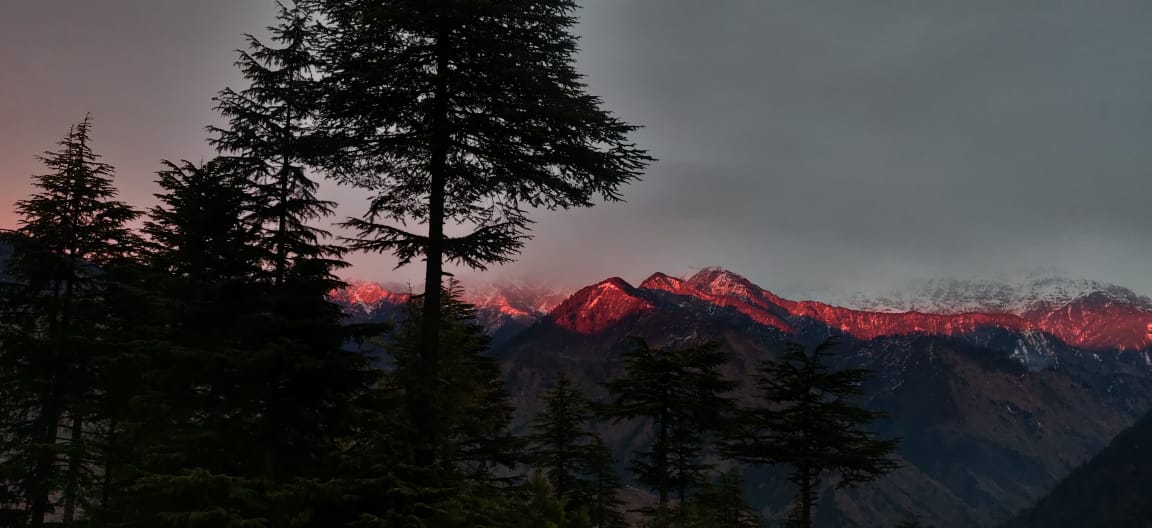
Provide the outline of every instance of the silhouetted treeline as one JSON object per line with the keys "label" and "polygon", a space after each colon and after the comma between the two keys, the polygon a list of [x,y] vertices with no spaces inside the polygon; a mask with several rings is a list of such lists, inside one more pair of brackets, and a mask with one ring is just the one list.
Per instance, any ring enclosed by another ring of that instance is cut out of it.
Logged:
{"label": "silhouetted treeline", "polygon": [[[861,428],[879,415],[850,403],[866,372],[830,370],[822,361],[826,347],[809,354],[799,348],[762,368],[760,406],[748,408],[731,397],[739,384],[720,375],[726,353],[714,342],[656,349],[636,339],[606,402],[592,402],[564,377],[555,378],[527,437],[511,435],[512,405],[472,307],[460,301],[459,285],[441,280],[445,261],[480,269],[511,260],[528,239],[528,208],[590,207],[594,198],[618,200],[620,186],[637,178],[651,159],[626,139],[636,128],[605,112],[574,69],[573,2],[566,0],[459,1],[316,0],[281,6],[268,43],[251,36],[237,63],[249,84],[220,92],[215,103],[226,124],[208,129],[218,156],[203,162],[162,161],[155,207],[144,212],[118,200],[112,170],[91,148],[92,120],[87,116],[42,158],[45,174],[33,176],[34,194],[16,204],[21,225],[3,236],[12,249],[0,288],[0,526],[169,527],[622,527],[635,517],[647,526],[711,527],[758,526],[758,516],[745,502],[739,464],[785,464],[796,468],[798,526],[810,526],[812,489],[831,472],[851,486],[888,472],[895,442],[875,439]],[[427,284],[396,328],[349,324],[329,297],[352,250],[390,252],[404,264],[423,259]],[[357,236],[342,240],[326,231],[336,204],[317,198],[320,177],[361,188],[370,201],[364,216],[343,221]],[[593,424],[626,421],[648,423],[654,434],[624,473]],[[655,494],[652,504],[628,502],[620,492],[627,478]]]}

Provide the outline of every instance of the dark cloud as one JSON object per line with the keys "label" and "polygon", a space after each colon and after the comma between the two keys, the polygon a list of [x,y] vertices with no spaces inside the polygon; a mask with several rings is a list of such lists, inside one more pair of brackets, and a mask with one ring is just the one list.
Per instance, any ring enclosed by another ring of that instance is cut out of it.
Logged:
{"label": "dark cloud", "polygon": [[[582,67],[592,90],[625,119],[646,125],[637,138],[661,160],[643,181],[625,190],[627,203],[539,216],[536,234],[520,261],[498,272],[577,285],[615,274],[635,281],[656,270],[685,274],[695,266],[725,265],[781,293],[816,296],[827,290],[869,288],[914,275],[988,276],[1039,266],[1058,266],[1073,275],[1109,280],[1152,294],[1152,221],[1148,213],[1152,186],[1152,4],[1145,0],[793,1],[589,0],[581,11]],[[0,6],[0,148],[3,198],[17,192],[33,166],[31,154],[44,149],[87,109],[97,113],[99,146],[120,169],[129,195],[145,197],[157,158],[197,156],[204,152],[201,126],[213,119],[208,98],[225,84],[238,82],[230,66],[240,33],[266,26],[271,9],[263,1],[40,1]],[[393,273],[390,258],[356,255],[354,274],[370,278],[415,277],[411,272]],[[349,215],[362,211],[364,202],[357,190],[327,188]]]}

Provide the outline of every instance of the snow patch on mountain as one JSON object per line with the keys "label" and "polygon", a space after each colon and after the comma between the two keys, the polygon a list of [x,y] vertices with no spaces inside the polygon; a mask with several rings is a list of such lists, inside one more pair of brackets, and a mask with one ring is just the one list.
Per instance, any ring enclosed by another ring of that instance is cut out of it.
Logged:
{"label": "snow patch on mountain", "polygon": [[865,311],[896,313],[914,311],[925,313],[952,314],[979,312],[995,312],[1021,315],[1058,309],[1076,300],[1096,294],[1114,302],[1152,308],[1152,300],[1123,287],[1098,281],[1049,275],[1033,275],[1019,282],[941,278],[911,280],[903,286],[877,294],[856,293],[838,300],[833,303]]}

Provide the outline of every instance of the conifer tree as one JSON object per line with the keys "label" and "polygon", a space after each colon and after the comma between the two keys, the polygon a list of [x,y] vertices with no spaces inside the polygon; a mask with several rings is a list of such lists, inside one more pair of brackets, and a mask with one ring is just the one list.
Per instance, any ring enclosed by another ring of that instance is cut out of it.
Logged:
{"label": "conifer tree", "polygon": [[569,511],[567,500],[558,495],[551,482],[545,475],[543,471],[537,469],[531,472],[524,486],[524,492],[526,496],[525,504],[514,514],[515,518],[512,524],[512,528],[585,528],[589,526],[587,518],[582,516],[582,512],[577,513],[575,517]]}
{"label": "conifer tree", "polygon": [[[252,197],[248,194],[243,176],[231,170],[227,161],[217,158],[198,166],[185,160],[177,164],[166,160],[156,182],[163,192],[155,195],[161,204],[150,210],[143,231],[148,236],[149,260],[153,266],[173,279],[187,284],[188,290],[179,292],[184,301],[195,299],[195,295],[221,295],[224,288],[241,287],[246,283],[254,281],[259,271],[260,255],[255,248],[257,233],[251,224],[242,220],[251,207]],[[212,330],[222,321],[213,321],[190,328],[197,336]],[[195,325],[197,321],[181,317],[182,323]]]}
{"label": "conifer tree", "polygon": [[167,323],[169,346],[155,354],[146,377],[150,391],[138,409],[139,452],[136,473],[124,483],[126,498],[113,514],[136,526],[156,525],[191,526],[262,522],[274,525],[327,526],[318,514],[341,502],[343,449],[358,426],[361,401],[378,377],[364,354],[343,348],[349,333],[340,324],[340,310],[327,300],[329,270],[324,264],[297,259],[281,284],[269,279],[260,239],[262,226],[254,224],[247,175],[232,159],[218,158],[202,165],[169,164],[158,180],[164,190],[146,228],[156,246],[150,258],[169,278],[157,286],[165,288],[171,301],[171,318]]}
{"label": "conifer tree", "polygon": [[216,100],[227,125],[210,128],[222,156],[200,166],[170,163],[160,175],[161,201],[147,227],[155,248],[151,257],[156,268],[170,277],[164,284],[173,303],[169,331],[170,347],[153,357],[150,403],[139,408],[142,440],[138,473],[124,484],[130,492],[120,516],[145,524],[160,522],[183,525],[259,522],[292,526],[329,525],[319,512],[337,516],[346,479],[339,473],[349,457],[345,450],[365,423],[379,423],[364,406],[379,376],[365,353],[344,346],[366,330],[342,325],[343,313],[327,296],[343,284],[334,273],[343,266],[343,248],[329,242],[330,234],[315,225],[331,213],[335,204],[317,198],[318,183],[309,176],[301,156],[310,121],[311,17],[301,2],[292,7],[281,4],[269,45],[248,34],[248,47],[236,62],[249,85],[241,90],[224,89]]}
{"label": "conifer tree", "polygon": [[164,299],[162,346],[154,349],[141,380],[141,395],[135,402],[127,432],[134,437],[130,470],[115,482],[119,498],[102,515],[127,526],[221,524],[263,518],[266,512],[258,506],[230,501],[225,497],[251,497],[255,483],[238,467],[251,461],[251,453],[239,453],[249,442],[240,426],[253,416],[241,413],[244,395],[237,394],[237,376],[232,364],[255,344],[250,326],[257,291],[251,286],[260,272],[260,254],[255,250],[256,232],[242,219],[250,208],[243,177],[230,170],[225,160],[214,159],[202,164],[164,162],[165,169],[158,173],[159,205],[151,209],[143,231],[149,236],[148,260],[154,274],[153,289]]}
{"label": "conifer tree", "polygon": [[246,220],[258,228],[259,237],[257,245],[263,252],[263,264],[274,286],[282,286],[293,274],[306,276],[319,272],[335,286],[335,278],[330,272],[347,266],[340,258],[345,249],[329,242],[331,234],[314,224],[333,214],[335,203],[317,198],[318,182],[309,176],[303,160],[312,120],[316,83],[312,78],[315,62],[312,47],[314,37],[310,12],[301,1],[290,8],[277,1],[279,24],[269,28],[272,46],[251,35],[246,35],[249,50],[241,52],[236,65],[250,85],[239,92],[228,87],[216,98],[218,111],[228,120],[226,127],[209,127],[214,136],[211,141],[226,158],[232,169],[245,175],[252,208]]}
{"label": "conifer tree", "polygon": [[623,357],[623,375],[604,384],[613,398],[607,413],[617,421],[633,418],[646,419],[654,427],[655,437],[633,462],[633,471],[639,481],[657,492],[658,502],[655,514],[658,518],[666,518],[670,494],[675,491],[682,504],[707,467],[704,458],[713,433],[721,429],[734,404],[725,394],[735,389],[735,383],[724,379],[717,369],[727,360],[716,343],[661,349],[652,348],[641,338],[632,338],[633,346]]}
{"label": "conifer tree", "polygon": [[[318,11],[326,26],[317,49],[321,64],[323,93],[317,116],[326,141],[317,143],[316,157],[330,177],[374,193],[366,214],[345,224],[358,231],[354,249],[395,253],[401,266],[421,257],[425,262],[424,315],[419,368],[432,373],[439,369],[440,290],[446,261],[478,269],[511,260],[525,242],[529,225],[528,208],[562,209],[591,206],[595,197],[618,201],[620,186],[636,179],[650,159],[626,139],[635,129],[601,108],[601,100],[590,95],[573,65],[577,38],[570,33],[576,3],[571,0],[514,0],[508,1],[320,0]],[[439,418],[426,407],[416,426],[431,435]],[[421,464],[434,465],[433,452],[420,452]],[[412,393],[412,405],[420,408],[424,393]],[[433,384],[423,390],[440,390]]]}
{"label": "conifer tree", "polygon": [[826,473],[837,474],[837,488],[850,487],[875,480],[899,466],[892,458],[900,439],[880,439],[864,428],[867,424],[886,415],[862,407],[850,400],[861,393],[861,383],[870,375],[870,370],[857,368],[835,370],[827,362],[832,348],[839,343],[834,339],[828,339],[809,352],[803,345],[792,343],[781,359],[763,362],[756,380],[760,395],[760,405],[744,410],[738,433],[724,446],[726,454],[742,462],[754,464],[783,464],[791,467],[790,482],[796,487],[797,498],[793,515],[798,526],[810,528],[818,485]]}
{"label": "conifer tree", "polygon": [[[335,273],[348,265],[342,259],[346,248],[331,242],[331,234],[317,225],[333,213],[335,203],[318,198],[318,182],[309,175],[306,160],[316,94],[313,77],[316,61],[314,54],[315,26],[308,2],[297,1],[291,6],[278,2],[277,24],[270,28],[269,43],[247,34],[248,46],[236,63],[249,85],[242,90],[225,89],[217,98],[217,108],[228,121],[225,127],[212,128],[213,140],[231,169],[245,176],[250,207],[245,219],[255,230],[263,274],[255,286],[264,302],[267,318],[259,323],[261,346],[247,357],[278,370],[281,380],[268,379],[269,386],[281,386],[283,391],[273,408],[264,409],[268,436],[282,438],[284,430],[326,432],[355,430],[349,418],[361,412],[353,407],[378,374],[370,368],[370,358],[360,351],[345,349],[344,344],[353,339],[361,339],[379,329],[365,325],[356,327],[343,324],[342,310],[328,299],[329,292],[345,286]],[[292,449],[282,453],[269,449],[264,456],[265,470],[276,474],[308,452]],[[330,417],[339,415],[342,425],[331,423]],[[306,446],[320,438],[302,439]]]}
{"label": "conifer tree", "polygon": [[591,449],[591,502],[587,509],[592,528],[625,528],[629,526],[623,514],[624,501],[618,496],[621,485],[612,451],[597,438],[595,444]]}
{"label": "conifer tree", "polygon": [[[490,341],[475,320],[475,307],[460,301],[461,289],[452,281],[443,293],[444,314],[440,329],[445,352],[438,379],[431,381],[439,387],[428,404],[440,418],[435,425],[441,429],[428,438],[413,424],[419,421],[404,394],[429,381],[414,365],[419,349],[423,298],[410,301],[405,318],[383,346],[395,366],[385,377],[380,397],[385,412],[377,415],[384,423],[369,430],[357,441],[364,446],[370,463],[359,462],[346,468],[354,485],[347,495],[355,498],[348,511],[360,512],[363,527],[392,524],[436,528],[504,526],[515,503],[513,470],[524,461],[523,442],[510,434],[512,410],[496,361],[486,355]],[[418,463],[418,450],[431,450],[441,462],[432,468]]]}
{"label": "conifer tree", "polygon": [[102,162],[91,146],[91,116],[84,117],[59,144],[60,149],[39,157],[49,172],[33,177],[36,191],[30,198],[15,203],[21,226],[16,233],[16,252],[9,264],[9,273],[16,281],[5,288],[2,362],[6,378],[4,398],[19,402],[0,436],[6,444],[0,451],[10,455],[0,473],[14,474],[12,467],[24,468],[14,487],[27,507],[29,527],[43,526],[48,515],[56,513],[66,523],[72,522],[94,496],[97,485],[93,466],[102,459],[99,444],[92,439],[93,428],[101,424],[101,355],[110,352],[105,297],[111,269],[127,260],[136,249],[135,236],[126,225],[140,214],[116,198],[112,166]]}
{"label": "conifer tree", "polygon": [[542,396],[542,409],[533,421],[533,433],[528,439],[531,451],[539,466],[544,470],[558,497],[568,499],[581,488],[581,478],[590,465],[587,461],[591,453],[589,447],[595,445],[596,435],[585,429],[594,416],[591,404],[564,373],[559,373],[554,379],[552,388]]}
{"label": "conifer tree", "polygon": [[616,496],[617,484],[610,451],[603,444],[599,436],[588,428],[595,415],[592,404],[564,373],[560,373],[555,378],[551,389],[542,396],[543,408],[533,421],[533,433],[528,438],[529,448],[536,465],[545,471],[557,497],[564,501],[571,512],[581,509],[587,510],[593,527],[609,526],[618,515],[619,501]]}
{"label": "conifer tree", "polygon": [[684,511],[678,527],[687,528],[759,528],[763,525],[762,520],[748,505],[744,497],[744,481],[738,469],[733,468],[719,474],[713,479],[708,479],[702,482],[698,491],[689,501],[680,506]]}

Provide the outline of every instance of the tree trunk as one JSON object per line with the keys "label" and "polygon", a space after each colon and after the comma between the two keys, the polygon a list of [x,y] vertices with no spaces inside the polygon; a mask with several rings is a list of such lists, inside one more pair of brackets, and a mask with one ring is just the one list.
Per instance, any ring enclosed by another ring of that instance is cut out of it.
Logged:
{"label": "tree trunk", "polygon": [[596,528],[603,528],[604,518],[605,520],[605,498],[604,479],[602,475],[597,475],[596,504],[596,510],[597,514],[596,521]]}
{"label": "tree trunk", "polygon": [[[288,258],[288,249],[286,245],[287,215],[287,204],[289,197],[291,175],[290,170],[290,158],[288,152],[282,152],[282,161],[279,173],[279,186],[277,228],[275,235],[275,247],[276,255],[274,285],[279,288],[284,284]],[[285,119],[285,130],[281,145],[282,150],[286,150],[288,144],[291,125],[291,115],[290,110]]]}
{"label": "tree trunk", "polygon": [[[30,528],[41,528],[44,524],[45,517],[50,509],[50,482],[56,459],[54,451],[54,447],[57,440],[60,415],[57,404],[51,403],[44,408],[41,418],[41,436],[40,441],[43,447],[40,453],[35,457],[36,461],[33,475],[31,475],[32,484],[30,491],[30,512],[29,524]],[[55,395],[51,394],[45,398],[50,401],[54,399]],[[55,392],[50,387],[49,392]]]}
{"label": "tree trunk", "polygon": [[[560,454],[557,459],[557,470],[555,487],[555,496],[561,499],[565,498],[568,492],[568,481],[567,477],[568,473],[568,459],[562,454]],[[559,451],[563,454],[563,448]]]}
{"label": "tree trunk", "polygon": [[656,463],[660,478],[659,487],[659,509],[663,512],[666,508],[669,491],[668,443],[669,429],[668,423],[670,412],[666,400],[661,410],[660,421],[658,435],[658,443],[656,447]]}
{"label": "tree trunk", "polygon": [[[43,403],[40,430],[41,452],[36,455],[30,501],[29,528],[41,528],[51,507],[52,477],[57,460],[56,445],[58,441],[60,420],[64,414],[62,396],[57,373],[49,373],[51,380],[40,398]],[[62,280],[53,280],[53,303],[49,306],[47,336],[52,341],[51,346],[56,362],[62,360],[61,352],[58,348],[60,337],[66,334],[70,316],[69,303],[72,293],[73,280],[66,278]],[[75,273],[75,244],[68,244],[72,252],[68,254],[69,276]]]}
{"label": "tree trunk", "polygon": [[810,469],[806,464],[799,466],[801,485],[800,507],[800,516],[801,528],[812,528],[812,522],[813,484],[813,480]]}
{"label": "tree trunk", "polygon": [[677,471],[678,475],[678,497],[680,506],[682,509],[686,498],[686,480],[685,469],[687,466],[687,461],[682,447],[677,455],[678,467]]}
{"label": "tree trunk", "polygon": [[424,392],[411,396],[418,401],[411,402],[415,432],[423,445],[416,448],[416,465],[428,468],[435,463],[436,455],[433,449],[439,442],[437,410],[424,395],[437,393],[440,356],[439,337],[442,314],[441,291],[443,268],[445,208],[447,177],[448,133],[446,124],[448,107],[448,93],[445,75],[447,68],[447,30],[441,27],[436,46],[437,80],[434,93],[433,132],[430,151],[429,170],[431,181],[429,201],[428,242],[425,248],[426,267],[420,350],[422,355],[418,360],[418,375],[422,382]]}
{"label": "tree trunk", "polygon": [[80,445],[82,441],[83,429],[83,418],[77,415],[71,417],[71,423],[69,445],[68,465],[63,495],[64,501],[64,508],[62,520],[66,525],[74,520],[78,502],[80,476],[82,460]]}
{"label": "tree trunk", "polygon": [[117,427],[117,420],[113,417],[109,423],[109,427],[107,437],[107,444],[104,455],[105,461],[103,470],[101,490],[101,508],[106,509],[110,503],[113,478],[113,471],[116,460],[115,450],[119,447],[117,445],[118,439],[116,435]]}

